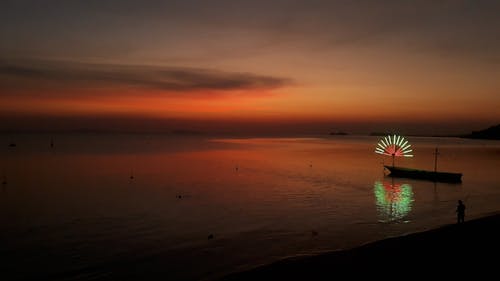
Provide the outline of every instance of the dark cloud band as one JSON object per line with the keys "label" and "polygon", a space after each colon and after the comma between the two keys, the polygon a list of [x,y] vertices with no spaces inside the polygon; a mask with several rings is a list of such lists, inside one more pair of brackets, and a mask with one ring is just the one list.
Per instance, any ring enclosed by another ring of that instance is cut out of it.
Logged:
{"label": "dark cloud band", "polygon": [[174,67],[141,66],[135,65],[112,65],[57,62],[17,61],[19,62],[0,61],[0,77],[9,78],[23,84],[17,86],[23,88],[30,84],[36,86],[36,82],[42,81],[53,82],[64,87],[72,86],[85,87],[120,86],[144,88],[161,91],[172,92],[191,92],[207,90],[212,91],[247,90],[256,89],[273,89],[286,86],[292,83],[291,79],[247,73],[229,72],[205,69]]}

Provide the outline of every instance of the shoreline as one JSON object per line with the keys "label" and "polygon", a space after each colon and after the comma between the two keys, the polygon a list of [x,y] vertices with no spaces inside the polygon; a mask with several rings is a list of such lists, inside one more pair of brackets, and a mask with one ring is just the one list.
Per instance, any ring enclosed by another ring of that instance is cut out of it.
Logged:
{"label": "shoreline", "polygon": [[346,275],[353,276],[364,276],[374,274],[406,273],[414,275],[430,276],[434,275],[461,276],[465,274],[484,275],[497,274],[498,256],[500,252],[500,213],[494,213],[483,217],[470,220],[462,224],[451,224],[421,232],[413,233],[372,242],[350,249],[334,251],[311,256],[301,256],[285,259],[245,271],[232,273],[215,280],[222,281],[265,280],[324,280]]}

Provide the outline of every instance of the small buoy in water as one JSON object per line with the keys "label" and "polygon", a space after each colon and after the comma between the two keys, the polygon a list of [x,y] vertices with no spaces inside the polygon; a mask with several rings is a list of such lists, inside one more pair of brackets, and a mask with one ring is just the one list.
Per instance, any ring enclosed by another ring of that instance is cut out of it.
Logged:
{"label": "small buoy in water", "polygon": [[131,180],[135,178],[134,177],[132,174],[130,177]]}
{"label": "small buoy in water", "polygon": [[10,142],[9,147],[16,147],[16,144],[15,143],[11,143]]}
{"label": "small buoy in water", "polygon": [[311,232],[312,237],[313,236],[317,236],[318,234],[318,232],[313,230]]}
{"label": "small buoy in water", "polygon": [[178,195],[177,198],[181,199],[183,197],[180,195]]}
{"label": "small buoy in water", "polygon": [[208,240],[212,239],[215,237],[213,236],[215,235],[211,234],[209,235],[208,236]]}

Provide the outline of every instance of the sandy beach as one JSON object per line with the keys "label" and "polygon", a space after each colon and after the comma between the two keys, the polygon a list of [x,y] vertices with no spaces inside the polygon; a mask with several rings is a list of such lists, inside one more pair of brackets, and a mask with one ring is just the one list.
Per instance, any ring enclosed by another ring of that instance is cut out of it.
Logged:
{"label": "sandy beach", "polygon": [[405,235],[371,243],[352,249],[332,252],[314,256],[306,256],[287,259],[268,265],[262,266],[245,272],[235,273],[220,279],[225,281],[234,280],[319,280],[334,279],[340,276],[368,276],[375,278],[393,278],[399,275],[408,277],[425,276],[429,277],[434,276],[461,277],[466,275],[481,276],[494,276],[498,271],[498,255],[500,248],[499,238],[500,232],[500,214],[494,214],[486,217],[464,222],[464,224],[450,224],[437,229]]}

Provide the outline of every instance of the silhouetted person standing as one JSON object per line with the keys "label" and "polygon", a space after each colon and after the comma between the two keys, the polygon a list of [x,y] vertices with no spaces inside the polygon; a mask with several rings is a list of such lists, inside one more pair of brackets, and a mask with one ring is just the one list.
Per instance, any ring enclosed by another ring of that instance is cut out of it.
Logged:
{"label": "silhouetted person standing", "polygon": [[458,203],[456,211],[457,215],[457,223],[463,223],[465,218],[465,209],[466,207],[461,200],[458,200]]}

